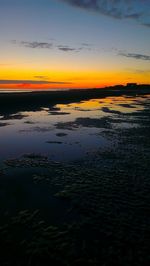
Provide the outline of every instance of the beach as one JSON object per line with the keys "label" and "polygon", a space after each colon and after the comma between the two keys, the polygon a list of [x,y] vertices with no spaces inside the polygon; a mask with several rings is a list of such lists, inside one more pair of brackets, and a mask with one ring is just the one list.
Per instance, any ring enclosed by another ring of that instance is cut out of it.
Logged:
{"label": "beach", "polygon": [[0,265],[17,265],[21,266],[30,265],[90,265],[129,265],[136,266],[147,265],[149,255],[148,234],[150,227],[148,213],[150,200],[149,195],[150,177],[150,142],[149,138],[150,126],[150,85],[141,85],[134,87],[118,86],[101,89],[75,90],[46,92],[0,93],[0,207],[1,220],[0,225]]}

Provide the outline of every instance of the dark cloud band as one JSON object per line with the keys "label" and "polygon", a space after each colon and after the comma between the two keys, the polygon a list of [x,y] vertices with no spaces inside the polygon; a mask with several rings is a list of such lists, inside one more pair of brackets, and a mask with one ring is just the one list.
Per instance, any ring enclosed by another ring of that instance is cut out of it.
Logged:
{"label": "dark cloud band", "polygon": [[22,41],[21,44],[26,47],[33,48],[38,48],[51,49],[53,45],[52,43],[42,42],[26,42]]}
{"label": "dark cloud band", "polygon": [[37,80],[0,80],[0,84],[4,84],[2,85],[9,84],[13,84],[17,85],[24,84],[29,84],[38,85],[42,84],[40,85],[49,84],[70,84],[70,82],[53,81]]}
{"label": "dark cloud band", "polygon": [[35,49],[33,48],[46,49],[51,49],[53,45],[52,43],[44,42],[32,41],[34,42],[26,41],[22,41],[18,42],[17,40],[12,40],[11,43],[16,44],[18,44],[25,47]]}
{"label": "dark cloud band", "polygon": [[28,48],[37,49],[58,49],[59,51],[68,52],[78,52],[82,50],[91,50],[91,48],[89,48],[90,44],[84,45],[86,44],[81,44],[81,46],[79,47],[74,47],[66,45],[50,43],[46,42],[42,42],[34,41],[33,42],[27,41],[22,41],[12,40],[11,43]]}
{"label": "dark cloud band", "polygon": [[[100,13],[98,14],[109,16],[113,18],[120,19],[132,19],[136,20],[142,24],[142,25],[150,27],[149,26],[149,21],[145,22],[146,19],[149,18],[150,13],[149,15],[146,5],[140,3],[142,2],[138,0],[137,1],[133,0],[59,0],[61,1],[76,7],[84,9],[90,11],[94,11]],[[150,4],[150,0],[146,1],[148,6]]]}
{"label": "dark cloud band", "polygon": [[150,61],[150,56],[148,55],[141,54],[131,53],[119,53],[120,56],[125,56],[123,57],[131,58],[139,60],[143,60]]}

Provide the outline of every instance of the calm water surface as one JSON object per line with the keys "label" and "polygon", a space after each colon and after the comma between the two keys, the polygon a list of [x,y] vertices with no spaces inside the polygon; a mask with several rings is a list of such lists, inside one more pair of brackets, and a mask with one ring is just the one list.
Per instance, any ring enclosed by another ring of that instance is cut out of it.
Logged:
{"label": "calm water surface", "polygon": [[[41,111],[27,111],[10,114],[11,113],[4,114],[0,112],[0,160],[3,160],[20,156],[29,153],[42,154],[47,155],[51,160],[65,161],[76,160],[84,157],[100,148],[104,149],[113,144],[101,133],[107,129],[111,130],[123,127],[134,127],[138,126],[138,123],[133,123],[132,118],[126,122],[121,122],[118,120],[133,112],[137,112],[143,109],[143,103],[149,99],[148,97],[126,97],[110,97],[103,99],[93,99],[76,103],[64,104],[57,104],[53,106],[41,106]],[[110,119],[110,125],[105,123],[105,118]]]}

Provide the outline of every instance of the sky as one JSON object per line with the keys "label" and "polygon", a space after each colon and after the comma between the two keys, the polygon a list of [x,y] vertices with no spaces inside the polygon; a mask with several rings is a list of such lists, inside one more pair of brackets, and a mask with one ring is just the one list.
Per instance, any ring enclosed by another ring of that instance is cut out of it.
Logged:
{"label": "sky", "polygon": [[109,86],[117,84],[125,84],[131,82],[136,82],[140,84],[146,83],[150,83],[150,0],[0,0],[0,89],[17,88],[21,89],[28,88],[42,89],[49,88],[91,88]]}

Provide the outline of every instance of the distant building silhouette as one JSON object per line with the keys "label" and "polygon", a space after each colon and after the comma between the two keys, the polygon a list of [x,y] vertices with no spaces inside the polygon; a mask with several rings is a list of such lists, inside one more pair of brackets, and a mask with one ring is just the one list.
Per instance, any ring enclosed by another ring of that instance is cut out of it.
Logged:
{"label": "distant building silhouette", "polygon": [[136,87],[137,85],[137,83],[127,83],[127,85],[125,86],[130,87]]}

